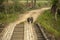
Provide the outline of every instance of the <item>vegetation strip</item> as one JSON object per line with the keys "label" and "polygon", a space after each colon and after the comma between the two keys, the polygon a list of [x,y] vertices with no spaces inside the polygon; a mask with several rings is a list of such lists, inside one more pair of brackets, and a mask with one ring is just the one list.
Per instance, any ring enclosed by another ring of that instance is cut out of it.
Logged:
{"label": "vegetation strip", "polygon": [[60,34],[60,30],[59,32],[60,28],[59,30],[60,26],[60,20],[59,16],[60,18],[59,14],[58,17],[57,21],[55,21],[54,16],[50,11],[51,10],[48,10],[46,11],[37,18],[37,22],[43,26],[41,27],[44,27],[50,34],[55,36],[55,37],[59,38]]}

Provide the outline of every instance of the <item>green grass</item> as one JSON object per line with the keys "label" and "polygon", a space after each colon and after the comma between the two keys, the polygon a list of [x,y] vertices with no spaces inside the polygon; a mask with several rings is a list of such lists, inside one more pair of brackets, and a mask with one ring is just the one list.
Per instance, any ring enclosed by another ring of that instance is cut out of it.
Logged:
{"label": "green grass", "polygon": [[60,17],[59,19],[60,15],[58,15],[58,19],[59,20],[55,21],[54,16],[50,11],[49,9],[48,11],[46,11],[41,15],[38,17],[37,22],[39,22],[42,26],[43,27],[50,33],[53,35],[57,36],[56,37],[60,36]]}
{"label": "green grass", "polygon": [[12,13],[10,14],[0,13],[0,23],[9,23],[15,21],[18,17],[18,13],[14,13],[16,14]]}

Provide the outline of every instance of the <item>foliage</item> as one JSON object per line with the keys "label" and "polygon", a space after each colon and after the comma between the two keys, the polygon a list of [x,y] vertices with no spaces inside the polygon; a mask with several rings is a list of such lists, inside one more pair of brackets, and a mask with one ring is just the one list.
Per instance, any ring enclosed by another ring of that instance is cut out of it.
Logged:
{"label": "foliage", "polygon": [[57,4],[58,2],[58,0],[51,0],[52,2],[52,4]]}

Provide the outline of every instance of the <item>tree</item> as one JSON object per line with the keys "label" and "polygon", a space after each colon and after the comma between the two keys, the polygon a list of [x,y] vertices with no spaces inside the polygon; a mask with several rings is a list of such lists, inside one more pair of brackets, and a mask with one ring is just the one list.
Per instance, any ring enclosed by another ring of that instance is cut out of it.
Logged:
{"label": "tree", "polygon": [[33,3],[34,5],[33,1],[34,0],[31,0],[31,4],[33,9]]}
{"label": "tree", "polygon": [[4,4],[5,12],[5,13],[9,13],[9,5],[8,0],[5,0],[6,3]]}
{"label": "tree", "polygon": [[36,0],[34,0],[34,9],[36,6]]}
{"label": "tree", "polygon": [[32,8],[35,8],[36,6],[36,0],[31,0],[32,6]]}
{"label": "tree", "polygon": [[58,7],[57,3],[58,5],[58,0],[52,0],[52,3],[51,12],[54,13],[55,17],[56,22],[57,20],[57,11]]}
{"label": "tree", "polygon": [[57,12],[60,16],[60,0],[58,2],[58,7]]}
{"label": "tree", "polygon": [[26,5],[28,8],[28,0],[27,1]]}

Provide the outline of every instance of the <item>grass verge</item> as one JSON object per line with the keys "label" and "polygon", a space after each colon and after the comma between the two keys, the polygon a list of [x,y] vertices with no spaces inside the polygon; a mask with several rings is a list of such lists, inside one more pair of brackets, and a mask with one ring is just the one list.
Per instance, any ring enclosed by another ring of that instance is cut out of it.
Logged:
{"label": "grass verge", "polygon": [[60,15],[58,15],[58,19],[59,20],[55,21],[54,16],[50,11],[51,10],[48,10],[46,11],[41,15],[38,17],[37,22],[41,24],[42,26],[43,27],[50,33],[53,35],[55,35],[55,37],[59,37],[60,35],[60,28],[59,30],[60,26],[60,17],[59,19]]}

